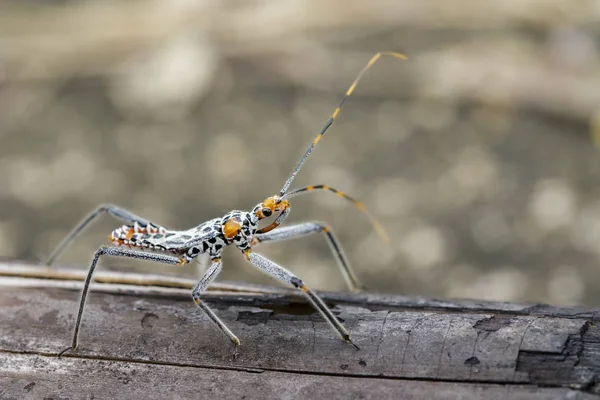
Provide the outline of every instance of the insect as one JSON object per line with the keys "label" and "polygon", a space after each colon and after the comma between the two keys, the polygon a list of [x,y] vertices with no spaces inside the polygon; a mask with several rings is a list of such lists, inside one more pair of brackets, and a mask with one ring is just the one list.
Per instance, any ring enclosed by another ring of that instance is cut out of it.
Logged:
{"label": "insect", "polygon": [[[234,344],[233,356],[237,354],[241,341],[202,300],[202,294],[213,280],[218,276],[222,268],[221,253],[224,247],[234,245],[242,252],[247,261],[266,274],[301,290],[343,340],[358,350],[349,333],[319,297],[299,278],[274,262],[254,252],[252,248],[260,243],[297,238],[316,233],[324,233],[349,287],[354,291],[360,290],[361,286],[333,232],[328,225],[317,222],[308,222],[286,227],[280,227],[291,211],[290,199],[298,195],[318,190],[328,191],[354,203],[357,208],[368,216],[378,234],[388,240],[384,229],[367,210],[364,204],[327,185],[315,185],[288,191],[290,186],[306,160],[338,115],[346,100],[350,97],[364,73],[379,59],[384,55],[406,60],[405,55],[395,52],[377,52],[360,72],[331,116],[299,161],[278,194],[269,197],[259,203],[250,212],[234,210],[221,217],[210,220],[188,230],[180,231],[165,228],[114,205],[101,205],[78,224],[51,253],[46,264],[51,265],[88,225],[101,214],[108,214],[126,223],[109,234],[109,239],[114,246],[102,247],[97,250],[90,265],[81,294],[78,312],[72,338],[71,346],[60,352],[59,356],[70,350],[75,351],[78,345],[78,337],[89,287],[99,259],[104,256],[133,258],[180,266],[195,260],[203,263],[204,274],[192,291],[192,300]],[[266,226],[259,228],[259,221],[272,216],[276,218]]]}

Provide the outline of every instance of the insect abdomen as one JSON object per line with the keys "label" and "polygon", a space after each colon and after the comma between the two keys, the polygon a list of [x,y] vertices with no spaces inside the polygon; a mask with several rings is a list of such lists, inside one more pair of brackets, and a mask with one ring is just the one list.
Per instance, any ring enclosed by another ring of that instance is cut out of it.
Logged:
{"label": "insect abdomen", "polygon": [[143,225],[136,223],[133,225],[125,225],[114,230],[109,236],[109,240],[114,244],[118,246],[145,248],[153,250],[160,250],[164,251],[168,249],[158,243],[170,235],[165,228],[151,224]]}

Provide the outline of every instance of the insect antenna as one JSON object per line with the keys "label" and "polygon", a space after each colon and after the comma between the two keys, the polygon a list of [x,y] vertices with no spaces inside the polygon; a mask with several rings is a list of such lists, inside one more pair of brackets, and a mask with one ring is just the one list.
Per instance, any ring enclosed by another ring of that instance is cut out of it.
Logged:
{"label": "insect antenna", "polygon": [[362,212],[368,217],[374,229],[383,241],[390,242],[390,239],[382,224],[368,211],[364,203],[353,198],[338,190],[327,185],[315,185],[293,190],[284,195],[281,199],[288,199],[298,195],[316,190],[324,190],[332,192],[338,196],[351,202]]}
{"label": "insect antenna", "polygon": [[376,53],[367,64],[360,72],[331,116],[320,132],[315,138],[309,147],[296,166],[294,170],[285,183],[280,192],[280,196],[286,195],[285,194],[305,161],[313,150],[314,148],[337,117],[346,100],[350,97],[364,73],[372,67],[377,60],[383,56],[389,56],[404,60],[408,58],[403,54],[395,52],[384,51]]}

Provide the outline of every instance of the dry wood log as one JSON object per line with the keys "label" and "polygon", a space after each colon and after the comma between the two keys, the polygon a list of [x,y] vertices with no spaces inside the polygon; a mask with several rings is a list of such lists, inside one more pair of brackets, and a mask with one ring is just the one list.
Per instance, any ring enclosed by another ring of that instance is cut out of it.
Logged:
{"label": "dry wood log", "polygon": [[[43,268],[36,277],[34,266],[2,261],[0,267],[0,399],[197,398],[340,398],[491,399],[504,398],[517,399],[596,398],[600,390],[600,329],[595,323],[600,316],[600,309],[462,300],[434,300],[377,294],[319,293],[352,333],[360,351],[343,343],[302,297],[287,289],[232,285],[219,287],[206,295],[209,303],[243,342],[237,359],[232,357],[230,344],[194,306],[184,280],[179,289],[172,279],[169,287],[143,286],[143,275],[130,274],[130,283],[95,283],[87,304],[78,350],[57,359],[58,352],[69,344],[81,283],[64,274],[53,280]],[[19,269],[30,271],[24,277],[14,273]]]}

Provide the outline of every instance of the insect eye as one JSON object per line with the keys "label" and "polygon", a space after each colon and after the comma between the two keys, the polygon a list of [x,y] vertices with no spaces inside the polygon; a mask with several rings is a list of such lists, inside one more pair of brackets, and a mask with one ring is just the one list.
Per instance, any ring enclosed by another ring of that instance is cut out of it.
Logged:
{"label": "insect eye", "polygon": [[271,209],[267,208],[263,208],[262,210],[262,214],[266,217],[268,217],[272,215],[272,213]]}

